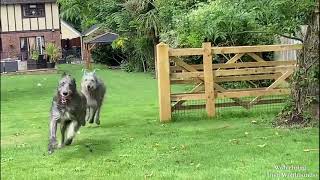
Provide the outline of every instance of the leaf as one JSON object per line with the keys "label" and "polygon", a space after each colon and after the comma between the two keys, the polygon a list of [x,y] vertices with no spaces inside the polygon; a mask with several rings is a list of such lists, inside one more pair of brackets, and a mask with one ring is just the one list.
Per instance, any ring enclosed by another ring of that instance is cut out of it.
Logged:
{"label": "leaf", "polygon": [[266,146],[266,142],[265,144],[259,145],[257,145],[257,146],[262,148]]}
{"label": "leaf", "polygon": [[246,132],[245,131],[245,135],[248,135],[250,133]]}
{"label": "leaf", "polygon": [[181,149],[184,149],[182,150],[186,149],[186,145],[181,145]]}
{"label": "leaf", "polygon": [[145,174],[145,179],[149,178],[153,176],[153,172],[149,173],[151,174]]}
{"label": "leaf", "polygon": [[258,122],[254,120],[251,121],[252,124],[256,124]]}
{"label": "leaf", "polygon": [[200,163],[199,162],[196,166],[196,168],[199,168],[200,167]]}
{"label": "leaf", "polygon": [[319,151],[319,149],[305,149],[302,151],[306,152],[315,151]]}

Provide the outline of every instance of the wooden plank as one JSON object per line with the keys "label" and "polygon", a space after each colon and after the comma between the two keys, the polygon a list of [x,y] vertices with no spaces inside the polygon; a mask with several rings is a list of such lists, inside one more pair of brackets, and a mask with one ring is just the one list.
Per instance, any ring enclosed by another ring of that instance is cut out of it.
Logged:
{"label": "wooden plank", "polygon": [[[279,74],[266,74],[252,75],[234,76],[216,77],[214,77],[214,81],[218,83],[223,82],[232,82],[241,81],[258,80],[275,79],[279,78],[281,75],[281,73],[277,73]],[[196,82],[193,80],[187,80],[175,79],[171,79],[171,84],[193,84]]]}
{"label": "wooden plank", "polygon": [[276,79],[280,76],[277,74],[260,74],[262,75],[258,74],[260,75],[252,75],[236,76],[231,76],[221,77],[217,77],[215,78],[215,82],[232,82],[241,81],[258,80],[275,79]]}
{"label": "wooden plank", "polygon": [[158,78],[158,85],[159,101],[160,121],[163,122],[167,122],[171,120],[171,101],[170,96],[171,92],[170,85],[169,66],[170,68],[169,61],[169,57],[168,50],[169,52],[169,47],[167,44],[161,43],[157,45],[157,58]]}
{"label": "wooden plank", "polygon": [[206,98],[206,94],[202,93],[180,93],[178,94],[171,94],[171,100],[174,101],[189,100],[205,100]]}
{"label": "wooden plank", "polygon": [[238,53],[240,54],[236,54],[236,55],[226,62],[226,64],[228,64],[235,63],[238,59],[239,61],[239,57],[240,58],[245,54],[243,53]]}
{"label": "wooden plank", "polygon": [[185,80],[175,79],[171,79],[170,82],[172,84],[194,84],[197,83],[193,80]]}
{"label": "wooden plank", "polygon": [[[294,69],[297,67],[293,66],[282,66],[278,67],[269,67],[251,68],[237,69],[219,70],[214,72],[216,76],[226,76],[241,75],[258,74],[277,73],[281,72],[286,71],[289,69],[295,70]],[[202,74],[187,74],[181,73],[180,77],[187,76],[193,77],[195,76],[199,76]]]}
{"label": "wooden plank", "polygon": [[188,64],[183,61],[182,59],[176,57],[171,59],[177,64],[175,65],[182,67],[182,69],[186,70],[190,72],[196,72],[197,70],[195,68]]}
{"label": "wooden plank", "polygon": [[207,106],[204,104],[201,104],[197,105],[190,105],[178,106],[174,108],[173,107],[173,111],[180,110],[186,110],[199,109],[203,109]]}
{"label": "wooden plank", "polygon": [[[248,104],[243,102],[243,101],[238,98],[231,98],[234,102],[247,109],[249,109],[249,108]],[[215,83],[214,86],[214,87],[216,90],[217,91],[221,93],[226,92],[228,91],[219,85],[220,84]],[[218,93],[215,93],[215,95],[216,97]]]}
{"label": "wooden plank", "polygon": [[215,114],[215,105],[214,101],[215,99],[214,90],[214,86],[212,66],[212,57],[211,48],[211,44],[210,42],[208,43],[203,43],[202,46],[204,50],[203,55],[203,56],[204,76],[206,101],[206,110],[207,114],[209,117],[213,117]]}
{"label": "wooden plank", "polygon": [[190,80],[199,78],[203,79],[204,77],[204,73],[202,72],[183,72],[181,73],[171,73],[170,78],[173,79],[181,79]]}
{"label": "wooden plank", "polygon": [[[199,109],[203,109],[205,108],[205,104],[199,104],[197,105],[189,105],[179,106],[173,109],[174,111],[181,110],[186,110]],[[285,99],[267,99],[265,100],[261,100],[255,105],[272,104],[283,103],[287,100]],[[225,103],[215,103],[215,107],[218,108],[224,107],[228,107],[241,106],[237,103],[233,102],[227,102]],[[244,101],[244,103],[249,103],[249,101]]]}
{"label": "wooden plank", "polygon": [[[190,92],[191,93],[195,93],[199,92],[203,90],[203,87],[204,83],[202,82],[200,83],[193,88]],[[186,100],[182,100],[177,102],[172,106],[174,107],[182,105],[185,101]]]}
{"label": "wooden plank", "polygon": [[[182,59],[178,58],[173,58],[174,62],[175,60],[176,65],[177,65],[181,67],[185,70],[192,72],[197,72],[197,70],[195,69],[190,65],[184,62]],[[189,92],[192,93],[198,92],[203,90],[203,86],[204,84],[203,82],[203,78],[199,79],[195,79],[192,81],[196,81],[199,82],[198,85],[197,85]],[[173,107],[180,106],[186,101],[184,100],[180,100],[182,101],[176,102],[173,106]]]}
{"label": "wooden plank", "polygon": [[203,48],[183,48],[171,49],[170,47],[169,52],[169,56],[187,56],[198,55],[202,55],[203,53]]}
{"label": "wooden plank", "polygon": [[[293,70],[290,70],[286,72],[281,76],[267,88],[265,89],[268,90],[275,88],[282,83],[285,82],[286,79],[293,74]],[[261,97],[262,96],[257,96],[257,97],[253,99],[250,103],[250,105],[251,105],[257,102]]]}
{"label": "wooden plank", "polygon": [[[293,70],[297,67],[293,66],[288,66],[284,67],[268,67],[254,68],[236,69],[220,70],[214,71],[214,73],[216,77],[233,76],[252,75],[256,75],[261,74],[259,75],[268,74],[281,73],[288,70],[289,69]],[[170,78],[173,79],[178,80],[178,79],[182,80],[186,80],[203,79],[204,77],[204,73],[202,72],[183,72],[179,73],[171,73]]]}
{"label": "wooden plank", "polygon": [[[248,67],[246,68],[253,67],[260,67],[279,66],[294,66],[296,65],[296,61],[265,61],[263,62],[245,62],[241,63],[223,64],[213,64],[213,69],[217,69],[236,68],[243,68]],[[170,68],[171,72],[178,71],[182,71],[180,70],[184,69],[178,66],[171,66]],[[203,70],[203,66],[202,64],[198,64],[196,65],[190,65],[198,71],[199,71]]]}
{"label": "wooden plank", "polygon": [[290,90],[286,88],[282,88],[284,89],[279,89],[261,90],[254,90],[254,89],[247,91],[230,91],[219,93],[217,94],[217,98],[236,98],[250,96],[259,96],[276,95],[285,95],[290,93]]}
{"label": "wooden plank", "polygon": [[247,54],[258,62],[265,62],[265,60],[261,58],[261,57],[254,53],[247,53]]}
{"label": "wooden plank", "polygon": [[298,50],[302,49],[302,44],[286,44],[288,45],[282,44],[284,45],[267,45],[249,46],[242,46],[224,47],[213,47],[212,49],[212,53],[217,54],[222,54],[239,53],[260,52],[282,51],[291,50]]}

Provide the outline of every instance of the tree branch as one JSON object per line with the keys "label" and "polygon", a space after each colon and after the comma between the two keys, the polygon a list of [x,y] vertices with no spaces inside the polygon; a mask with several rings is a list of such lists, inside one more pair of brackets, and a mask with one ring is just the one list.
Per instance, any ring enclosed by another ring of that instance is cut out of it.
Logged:
{"label": "tree branch", "polygon": [[303,40],[301,38],[295,37],[290,36],[282,34],[275,32],[261,31],[245,31],[236,33],[233,34],[238,34],[253,33],[259,33],[270,34],[274,34],[287,38],[297,40],[303,43]]}

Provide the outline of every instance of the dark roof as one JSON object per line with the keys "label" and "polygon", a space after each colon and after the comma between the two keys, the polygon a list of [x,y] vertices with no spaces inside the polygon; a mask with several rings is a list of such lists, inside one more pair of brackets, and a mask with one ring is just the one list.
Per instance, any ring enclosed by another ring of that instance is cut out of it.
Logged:
{"label": "dark roof", "polygon": [[87,34],[88,33],[100,27],[98,25],[94,25],[92,26],[88,29],[82,32],[82,34],[86,36]]}
{"label": "dark roof", "polygon": [[17,4],[32,3],[38,3],[53,2],[57,2],[57,0],[1,0],[1,4]]}
{"label": "dark roof", "polygon": [[119,37],[118,36],[118,35],[114,33],[107,32],[107,33],[102,34],[86,41],[84,42],[87,44],[110,44]]}

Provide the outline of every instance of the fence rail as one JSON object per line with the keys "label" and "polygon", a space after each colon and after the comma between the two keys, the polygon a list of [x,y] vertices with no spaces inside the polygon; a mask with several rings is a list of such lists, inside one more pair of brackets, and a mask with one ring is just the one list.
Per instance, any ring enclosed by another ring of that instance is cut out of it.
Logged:
{"label": "fence rail", "polygon": [[[256,53],[277,51],[298,50],[302,48],[302,44],[286,45],[270,45],[248,46],[222,47],[211,47],[211,43],[203,43],[202,48],[190,48],[176,49],[170,48],[167,44],[161,43],[157,45],[157,60],[158,83],[159,100],[160,122],[170,121],[172,112],[181,109],[198,109],[205,108],[209,117],[215,116],[216,112],[216,108],[220,107],[241,106],[248,109],[255,105],[262,104],[279,103],[285,101],[282,99],[263,99],[263,97],[271,95],[285,95],[290,93],[289,89],[286,85],[288,80],[293,73],[296,67],[296,61],[267,61]],[[274,81],[268,87],[244,89],[226,89],[220,84],[226,82],[255,81],[258,80],[270,80]],[[190,92],[178,93],[171,93],[171,84],[194,84],[194,88]],[[183,56],[193,56],[200,55],[204,58],[202,64],[189,64],[182,60]],[[234,55],[230,58],[224,64],[212,64],[213,56],[219,54],[223,55],[225,54]],[[195,105],[185,105],[185,102],[190,100],[205,100],[205,104]],[[218,103],[214,101],[218,98],[228,98],[234,102]],[[247,56],[255,62],[239,62],[243,56]],[[253,97],[250,101],[244,101],[240,97]]]}

